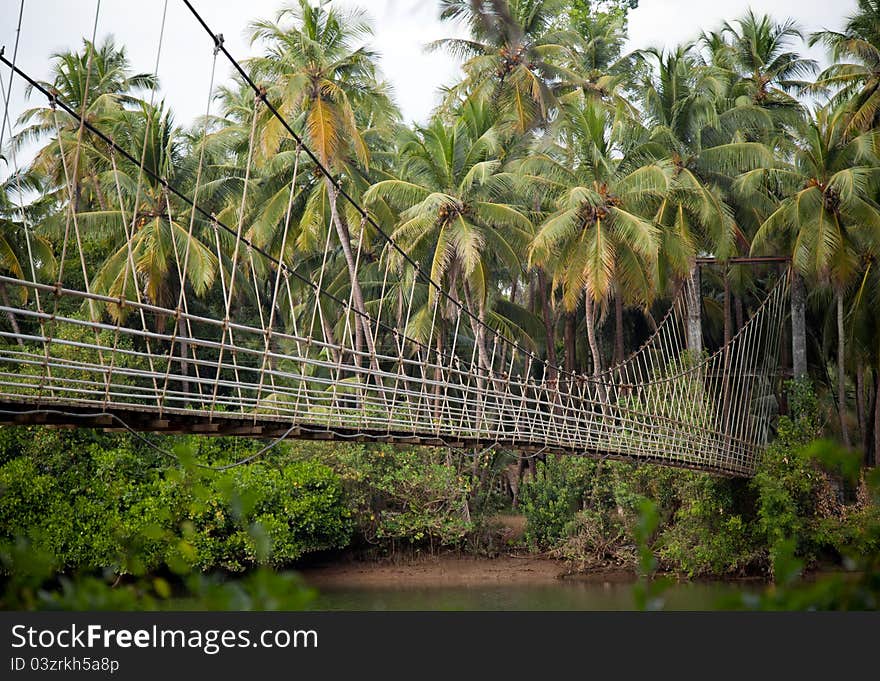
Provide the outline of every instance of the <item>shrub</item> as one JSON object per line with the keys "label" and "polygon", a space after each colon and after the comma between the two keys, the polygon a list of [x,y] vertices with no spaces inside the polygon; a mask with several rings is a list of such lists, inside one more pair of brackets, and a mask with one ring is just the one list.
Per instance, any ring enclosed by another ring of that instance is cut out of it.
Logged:
{"label": "shrub", "polygon": [[658,541],[658,554],[663,564],[672,569],[682,571],[691,576],[718,576],[744,572],[755,563],[757,556],[748,516],[741,515],[737,506],[743,495],[742,483],[698,473],[681,472],[677,487],[678,507],[669,523],[661,530]]}
{"label": "shrub", "polygon": [[583,507],[585,494],[596,471],[597,463],[589,459],[577,457],[548,455],[544,462],[538,464],[538,472],[535,477],[524,482],[520,491],[520,506],[527,520],[525,539],[531,550],[541,550],[553,548],[567,536],[567,529],[578,511]]}
{"label": "shrub", "polygon": [[393,552],[401,546],[418,549],[426,545],[432,550],[443,547],[460,547],[474,527],[469,508],[471,480],[468,474],[448,458],[446,452],[438,449],[399,449],[385,445],[339,445],[329,451],[327,461],[342,478],[360,540],[385,552]]}
{"label": "shrub", "polygon": [[269,562],[274,565],[289,564],[308,552],[338,548],[347,545],[351,534],[350,513],[344,502],[341,481],[329,467],[315,461],[300,461],[287,464],[281,469],[274,469],[259,463],[237,468],[210,480],[211,491],[204,500],[195,499],[187,518],[192,525],[191,541],[196,552],[198,565],[203,568],[218,566],[233,570],[241,570],[249,564]]}
{"label": "shrub", "polygon": [[[218,473],[193,466],[190,448],[182,444],[179,464],[168,466],[170,461],[127,436],[112,438],[87,430],[69,432],[40,429],[5,429],[3,463],[0,467],[0,540],[26,540],[36,552],[50,554],[60,567],[87,569],[103,569],[139,574],[165,566],[180,570],[187,566],[239,570],[256,563],[287,564],[310,552],[347,546],[351,533],[351,522],[340,478],[327,466],[316,461],[289,461],[277,467],[260,462]],[[211,444],[210,458],[223,461],[221,440]]]}
{"label": "shrub", "polygon": [[761,457],[753,483],[757,498],[756,530],[760,543],[767,548],[770,563],[783,542],[794,541],[798,556],[812,557],[816,551],[814,532],[820,493],[828,488],[828,481],[814,459],[803,455],[803,450],[820,432],[818,405],[815,395],[807,381],[798,380],[787,383],[791,416],[779,417],[776,437]]}
{"label": "shrub", "polygon": [[636,553],[631,534],[632,530],[629,518],[620,513],[610,513],[587,509],[577,512],[572,520],[565,526],[565,535],[556,545],[552,552],[555,557],[566,560],[574,570],[583,572],[590,569],[611,567],[628,568],[634,567],[636,562]]}

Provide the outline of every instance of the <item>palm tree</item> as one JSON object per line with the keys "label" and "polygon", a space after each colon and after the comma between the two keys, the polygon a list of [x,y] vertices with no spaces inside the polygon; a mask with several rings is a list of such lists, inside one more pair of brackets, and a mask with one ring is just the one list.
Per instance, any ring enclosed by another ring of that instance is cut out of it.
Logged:
{"label": "palm tree", "polygon": [[804,78],[814,75],[818,69],[816,61],[805,58],[789,47],[794,40],[803,40],[803,35],[795,22],[791,19],[781,24],[775,23],[769,15],[757,15],[749,9],[746,14],[732,24],[725,22],[723,32],[731,48],[732,65],[739,78],[731,88],[731,95],[734,99],[745,97],[747,101],[770,112],[779,127],[796,123],[803,117],[804,108],[793,95],[805,89],[809,84]]}
{"label": "palm tree", "polygon": [[[307,0],[298,0],[297,4],[279,11],[275,22],[262,21],[251,24],[251,40],[265,44],[266,53],[248,61],[255,75],[264,81],[269,99],[287,119],[304,119],[305,140],[327,170],[336,173],[338,180],[325,175],[321,191],[327,200],[315,199],[312,204],[321,203],[329,207],[331,223],[335,229],[349,273],[359,346],[365,343],[371,357],[375,357],[372,331],[358,274],[347,215],[338,205],[338,181],[350,180],[370,165],[370,154],[362,134],[363,124],[359,124],[357,111],[366,112],[373,118],[377,116],[394,117],[393,109],[386,86],[380,83],[375,65],[376,55],[364,47],[354,46],[358,41],[372,34],[372,30],[362,11],[343,12],[329,7],[325,0],[314,6]],[[290,143],[281,122],[265,112],[259,126],[259,153],[268,160]],[[288,26],[282,25],[288,18],[293,22]]]}
{"label": "palm tree", "polygon": [[[34,234],[25,234],[26,226],[24,216],[26,209],[15,206],[9,196],[14,190],[20,194],[22,190],[39,190],[39,185],[30,178],[18,174],[6,179],[0,186],[0,274],[21,280],[30,280],[34,276],[53,278],[56,264],[51,244],[44,238]],[[19,345],[23,345],[20,327],[16,316],[11,310],[7,310],[6,317]],[[0,282],[0,303],[7,308],[13,307],[9,289],[5,283]],[[30,290],[25,287],[15,287],[14,294],[20,306],[26,304],[30,296]]]}
{"label": "palm tree", "polygon": [[[587,330],[594,374],[602,371],[602,361],[595,335],[595,308],[613,294],[621,309],[624,302],[646,306],[653,299],[660,232],[652,219],[673,183],[669,164],[641,164],[638,154],[626,155],[637,147],[626,134],[618,143],[612,141],[613,112],[594,99],[579,97],[565,103],[554,131],[557,140],[522,163],[523,183],[537,192],[547,192],[556,197],[556,209],[539,228],[530,248],[530,260],[545,264],[554,274],[554,282],[562,288],[564,307],[573,312],[584,291]],[[616,345],[622,346],[622,328],[617,328]]]}
{"label": "palm tree", "polygon": [[844,299],[846,289],[858,271],[860,250],[880,244],[880,205],[876,202],[877,176],[877,136],[873,131],[851,138],[846,110],[820,109],[804,131],[801,146],[791,165],[771,170],[757,170],[743,175],[738,181],[741,191],[783,191],[784,197],[777,210],[768,217],[754,238],[752,250],[758,252],[770,245],[775,237],[781,237],[790,250],[794,268],[800,275],[816,277],[831,286],[836,300],[838,382],[838,403],[843,441],[849,441],[846,422]]}
{"label": "palm tree", "polygon": [[812,34],[809,41],[811,46],[820,43],[825,44],[830,50],[833,63],[819,75],[814,90],[833,92],[832,102],[836,105],[846,103],[850,118],[848,126],[852,132],[865,131],[875,126],[880,118],[880,0],[858,0],[858,12],[850,16],[842,32],[825,30]]}
{"label": "palm tree", "polygon": [[[857,406],[865,453],[865,461],[867,465],[880,465],[880,322],[876,302],[880,297],[880,268],[878,268],[878,243],[866,244],[862,256],[858,284],[854,289],[851,307],[851,322],[854,350],[858,357],[856,374]],[[873,398],[864,403],[864,379],[860,381],[862,366],[873,367]]]}
{"label": "palm tree", "polygon": [[556,101],[555,91],[563,84],[575,79],[575,75],[561,65],[568,49],[564,46],[577,39],[573,33],[556,30],[554,24],[564,10],[564,3],[559,0],[487,0],[481,3],[470,0],[441,0],[441,19],[464,21],[470,29],[471,39],[444,39],[431,44],[432,49],[442,48],[466,60],[463,67],[467,78],[451,91],[456,98],[460,93],[492,102],[509,132],[521,134],[545,122]]}
{"label": "palm tree", "polygon": [[[508,274],[522,272],[520,255],[532,236],[532,223],[510,200],[513,178],[503,167],[498,157],[501,147],[498,134],[475,104],[469,104],[460,118],[448,125],[436,117],[427,127],[405,132],[401,150],[400,177],[377,182],[363,196],[370,206],[385,202],[401,217],[391,236],[411,257],[425,263],[432,279],[457,295],[462,294],[468,307],[478,316],[480,324],[471,319],[481,366],[488,368],[490,364],[485,335],[493,259],[503,264]],[[428,305],[435,302],[431,291]]]}
{"label": "palm tree", "polygon": [[[750,10],[745,15],[732,23],[725,22],[720,31],[702,34],[701,44],[709,56],[708,64],[726,74],[727,90],[719,100],[719,111],[743,118],[740,133],[744,139],[764,143],[779,156],[786,157],[793,152],[797,132],[807,112],[795,96],[809,87],[804,78],[817,72],[816,61],[804,58],[792,48],[793,42],[804,38],[794,21],[776,23],[767,15],[757,15]],[[762,222],[776,207],[773,201],[762,201],[727,192],[724,197],[732,209],[739,236],[737,250],[748,250],[750,240]],[[733,327],[730,296],[732,292],[737,310],[741,308],[741,294],[750,287],[752,276],[751,268],[725,266],[723,271],[724,295],[724,335],[725,343],[732,337]],[[805,348],[795,345],[793,360],[796,376],[806,371]],[[801,309],[803,283],[799,276],[794,276],[792,292],[793,309]],[[794,319],[803,319],[803,315],[795,315]]]}
{"label": "palm tree", "polygon": [[[172,308],[177,298],[180,273],[173,268],[187,262],[185,279],[197,296],[204,295],[213,284],[217,266],[216,256],[196,235],[189,232],[190,210],[167,191],[159,178],[164,178],[173,186],[181,186],[187,182],[180,131],[174,126],[171,112],[142,103],[138,110],[121,112],[113,130],[114,141],[136,159],[143,158],[144,173],[139,165],[122,158],[104,161],[112,168],[98,178],[105,187],[108,203],[107,209],[84,210],[77,213],[77,218],[84,229],[85,248],[92,246],[105,255],[92,283],[94,292],[113,297],[134,300],[142,293],[150,304]],[[57,234],[62,226],[57,217],[44,222],[43,230]],[[111,304],[107,310],[114,319],[124,319],[125,310]]]}
{"label": "palm tree", "polygon": [[[151,74],[132,74],[125,48],[117,46],[109,36],[97,46],[84,39],[81,52],[64,52],[53,54],[52,81],[40,83],[90,123],[101,129],[106,129],[120,111],[139,106],[138,91],[157,87],[157,80]],[[50,105],[25,110],[17,122],[23,129],[13,138],[13,144],[19,147],[49,140],[39,150],[31,166],[33,171],[42,174],[51,187],[67,189],[61,146],[63,142],[77,211],[94,202],[106,208],[107,200],[96,177],[101,171],[100,152],[94,153],[91,137],[85,130],[81,139],[78,134],[80,119]],[[73,149],[78,149],[78,160],[74,158]],[[29,86],[27,95],[33,91]]]}
{"label": "palm tree", "polygon": [[656,220],[662,226],[660,275],[691,279],[688,309],[688,348],[694,352],[701,352],[699,272],[694,261],[700,252],[709,252],[723,259],[735,254],[739,244],[748,243],[734,217],[728,198],[729,189],[739,173],[759,167],[772,167],[775,161],[771,149],[759,141],[759,131],[773,125],[766,113],[749,103],[728,107],[729,74],[721,69],[704,63],[691,45],[682,45],[667,53],[652,49],[639,52],[636,57],[647,74],[641,85],[640,95],[651,139],[645,147],[647,152],[658,158],[665,158],[674,168],[675,185],[668,199],[661,204]]}

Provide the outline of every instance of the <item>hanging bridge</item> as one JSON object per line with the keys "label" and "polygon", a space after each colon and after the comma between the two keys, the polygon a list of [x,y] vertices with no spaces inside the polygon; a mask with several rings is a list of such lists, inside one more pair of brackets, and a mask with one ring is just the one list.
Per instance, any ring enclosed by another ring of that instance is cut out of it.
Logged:
{"label": "hanging bridge", "polygon": [[[15,65],[7,55],[0,56],[10,75],[46,99],[52,110],[64,175],[64,209],[57,271],[47,276],[33,224],[23,230],[27,260],[20,272],[6,272],[0,282],[6,293],[0,311],[10,322],[0,332],[0,422],[278,438],[359,439],[385,442],[595,455],[698,469],[729,475],[750,475],[769,436],[776,405],[777,357],[787,309],[787,276],[783,276],[728,344],[707,355],[688,318],[700,296],[693,280],[685,280],[657,328],[634,354],[610,369],[587,375],[552,366],[531,344],[437,282],[395,242],[377,218],[358,204],[223,46],[222,39],[203,23],[216,68],[218,55],[227,58],[254,92],[240,209],[224,219],[210,211],[204,177],[204,144],[193,186],[186,190],[168,181],[146,163],[147,139],[134,153],[116,142],[110,132]],[[255,239],[247,212],[257,119],[273,116],[292,145],[280,242],[271,248]],[[104,262],[93,262],[86,244],[93,223],[77,210],[76,181],[84,140],[100,150],[111,171],[120,224],[111,277]],[[310,268],[294,250],[295,210],[305,184],[324,181],[333,216]],[[167,226],[166,274],[171,295],[150,295],[140,270],[145,248],[161,247],[141,242],[151,220]],[[193,269],[212,262],[217,272],[207,289],[195,293]],[[136,185],[121,182],[120,164],[137,169]],[[149,191],[154,195],[150,214],[143,208]],[[381,253],[370,249],[371,239],[384,244]]]}

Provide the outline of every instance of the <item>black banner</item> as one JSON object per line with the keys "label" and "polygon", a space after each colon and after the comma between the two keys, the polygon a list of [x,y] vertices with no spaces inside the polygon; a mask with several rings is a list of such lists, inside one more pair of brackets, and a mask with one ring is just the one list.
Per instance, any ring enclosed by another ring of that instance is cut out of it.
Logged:
{"label": "black banner", "polygon": [[453,678],[547,678],[548,674],[576,673],[579,677],[614,676],[661,678],[747,674],[749,678],[761,678],[771,671],[805,674],[804,678],[877,668],[876,643],[880,615],[874,613],[624,613],[449,612],[421,613],[389,612],[331,613],[22,613],[0,612],[3,658],[0,664],[0,678],[176,679],[196,675],[210,679],[287,678],[337,678],[346,673],[362,678],[448,677]]}

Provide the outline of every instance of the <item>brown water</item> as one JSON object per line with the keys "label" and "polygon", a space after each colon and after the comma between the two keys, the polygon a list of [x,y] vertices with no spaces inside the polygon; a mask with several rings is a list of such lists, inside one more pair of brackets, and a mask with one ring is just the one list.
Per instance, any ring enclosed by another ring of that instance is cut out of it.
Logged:
{"label": "brown water", "polygon": [[[321,588],[313,608],[319,610],[379,611],[384,610],[597,610],[602,611],[631,610],[636,607],[633,584],[614,582],[589,582],[573,580],[558,580],[552,584],[474,585],[463,586],[413,587],[363,586],[349,587],[335,585]],[[709,610],[729,608],[732,604],[755,596],[763,587],[760,583],[686,582],[670,585],[652,606],[666,610]]]}

